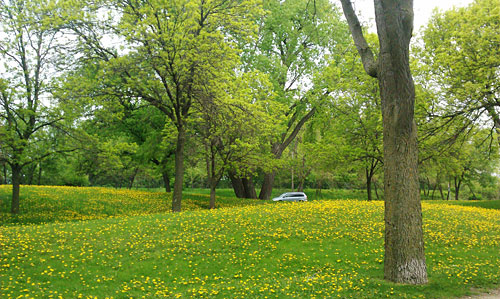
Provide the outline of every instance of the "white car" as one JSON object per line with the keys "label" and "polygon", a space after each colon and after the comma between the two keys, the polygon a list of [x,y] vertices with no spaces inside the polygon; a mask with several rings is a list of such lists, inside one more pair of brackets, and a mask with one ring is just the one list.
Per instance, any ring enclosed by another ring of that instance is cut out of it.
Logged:
{"label": "white car", "polygon": [[272,201],[307,201],[307,195],[303,192],[286,192],[288,193],[284,193],[279,196],[272,199]]}

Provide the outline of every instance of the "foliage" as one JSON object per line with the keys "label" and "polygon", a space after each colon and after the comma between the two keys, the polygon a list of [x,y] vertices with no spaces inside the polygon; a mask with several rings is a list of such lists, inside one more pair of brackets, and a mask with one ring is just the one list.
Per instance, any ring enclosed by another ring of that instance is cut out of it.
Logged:
{"label": "foliage", "polygon": [[441,109],[429,112],[449,119],[458,118],[464,128],[476,124],[490,126],[496,130],[500,129],[499,107],[498,103],[499,93],[498,67],[500,66],[500,51],[498,47],[500,40],[500,2],[496,0],[477,0],[467,7],[454,9],[444,12],[436,12],[423,32],[422,39],[423,45],[415,49],[426,75],[426,84],[437,96]]}

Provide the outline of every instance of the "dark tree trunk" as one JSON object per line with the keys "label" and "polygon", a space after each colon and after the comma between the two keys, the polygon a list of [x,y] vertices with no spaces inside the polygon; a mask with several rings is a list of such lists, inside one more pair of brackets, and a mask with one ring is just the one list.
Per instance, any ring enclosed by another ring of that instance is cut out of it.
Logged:
{"label": "dark tree trunk", "polygon": [[462,181],[460,178],[455,177],[454,179],[455,195],[455,200],[459,201],[459,194]]}
{"label": "dark tree trunk", "polygon": [[266,173],[264,177],[263,183],[259,195],[259,199],[263,200],[267,200],[269,199],[271,195],[275,177],[275,171],[270,172],[272,173]]}
{"label": "dark tree trunk", "polygon": [[447,200],[451,199],[450,198],[451,191],[450,182],[448,182],[447,191],[446,201]]}
{"label": "dark tree trunk", "polygon": [[184,165],[184,148],[186,140],[186,134],[184,126],[179,124],[178,129],[177,143],[175,155],[175,174],[174,189],[172,199],[172,212],[180,212],[181,210],[182,191],[183,187]]}
{"label": "dark tree trunk", "polygon": [[245,198],[245,191],[244,186],[242,180],[242,178],[238,178],[233,170],[231,170],[227,172],[230,180],[235,194],[237,198]]}
{"label": "dark tree trunk", "polygon": [[252,199],[256,199],[257,197],[256,191],[255,188],[253,181],[254,180],[250,177],[251,178],[241,178],[244,190],[244,198]]}
{"label": "dark tree trunk", "polygon": [[170,179],[170,178],[167,171],[165,169],[162,173],[163,182],[164,182],[165,191],[169,193],[171,192]]}
{"label": "dark tree trunk", "polygon": [[444,196],[441,184],[438,185],[439,192],[440,190],[441,199],[444,200],[446,199]]}
{"label": "dark tree trunk", "polygon": [[372,201],[372,191],[371,193],[372,185],[372,180],[374,173],[374,166],[372,162],[372,167],[370,168],[365,168],[366,183],[367,199],[368,201]]}
{"label": "dark tree trunk", "polygon": [[414,119],[414,111],[415,91],[409,63],[409,45],[413,28],[413,0],[375,0],[376,22],[380,48],[378,61],[375,61],[374,55],[363,36],[361,26],[355,14],[350,0],[341,0],[344,12],[355,43],[362,60],[366,73],[378,79],[382,104],[384,157],[385,234],[385,252],[384,273],[385,279],[397,283],[420,284],[427,283],[427,271],[424,250],[418,169],[417,129]]}
{"label": "dark tree trunk", "polygon": [[210,190],[210,204],[209,208],[211,209],[215,209],[216,195],[216,188],[213,183],[211,183]]}
{"label": "dark tree trunk", "polygon": [[132,189],[133,185],[134,182],[136,177],[139,170],[139,168],[136,168],[131,176],[129,180],[129,183],[127,187],[129,190]]}
{"label": "dark tree trunk", "polygon": [[367,195],[367,199],[368,201],[372,201],[372,197],[371,186],[372,184],[371,179],[367,178],[366,185]]}
{"label": "dark tree trunk", "polygon": [[12,166],[11,164],[12,176],[12,194],[11,213],[14,214],[18,214],[20,210],[20,189],[21,173],[22,167],[18,164],[13,164]]}

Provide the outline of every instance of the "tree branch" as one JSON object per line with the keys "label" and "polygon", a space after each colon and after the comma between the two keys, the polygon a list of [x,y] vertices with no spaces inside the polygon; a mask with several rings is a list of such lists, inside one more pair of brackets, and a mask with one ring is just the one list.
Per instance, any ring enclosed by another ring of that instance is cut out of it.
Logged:
{"label": "tree branch", "polygon": [[354,42],[359,53],[362,59],[364,70],[365,68],[366,73],[372,77],[376,78],[378,74],[378,63],[375,59],[373,53],[371,49],[368,45],[363,35],[361,26],[359,21],[354,11],[350,0],[341,0],[342,7],[350,29]]}

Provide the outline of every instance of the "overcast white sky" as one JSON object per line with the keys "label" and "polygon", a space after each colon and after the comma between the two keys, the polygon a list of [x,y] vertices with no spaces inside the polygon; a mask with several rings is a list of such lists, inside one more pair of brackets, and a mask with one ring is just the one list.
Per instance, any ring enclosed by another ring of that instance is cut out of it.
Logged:
{"label": "overcast white sky", "polygon": [[[426,24],[428,20],[431,16],[435,6],[444,11],[452,8],[453,6],[458,7],[463,7],[473,2],[473,0],[414,0],[414,31],[418,31],[420,27]],[[363,23],[371,21],[372,26],[371,27],[375,33],[374,18],[375,20],[374,7],[374,0],[352,0],[356,11],[361,22]]]}

